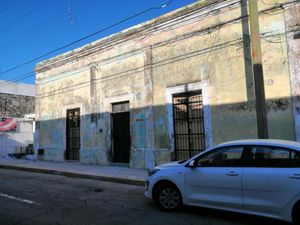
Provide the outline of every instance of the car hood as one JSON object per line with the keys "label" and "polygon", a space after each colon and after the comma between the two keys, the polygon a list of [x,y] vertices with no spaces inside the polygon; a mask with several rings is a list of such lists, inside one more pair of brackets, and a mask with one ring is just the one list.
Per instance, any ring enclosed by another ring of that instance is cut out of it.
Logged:
{"label": "car hood", "polygon": [[180,163],[179,162],[181,161],[176,161],[174,162],[168,163],[157,166],[157,168],[162,168],[175,167],[179,167],[184,165]]}

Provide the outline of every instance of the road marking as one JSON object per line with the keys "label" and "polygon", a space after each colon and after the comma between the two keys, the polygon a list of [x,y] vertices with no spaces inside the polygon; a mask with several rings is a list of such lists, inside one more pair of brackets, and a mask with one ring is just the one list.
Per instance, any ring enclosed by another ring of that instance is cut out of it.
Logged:
{"label": "road marking", "polygon": [[8,198],[8,199],[20,201],[25,203],[29,204],[42,205],[39,203],[37,203],[33,201],[25,199],[15,197],[10,195],[4,194],[0,192],[0,197]]}

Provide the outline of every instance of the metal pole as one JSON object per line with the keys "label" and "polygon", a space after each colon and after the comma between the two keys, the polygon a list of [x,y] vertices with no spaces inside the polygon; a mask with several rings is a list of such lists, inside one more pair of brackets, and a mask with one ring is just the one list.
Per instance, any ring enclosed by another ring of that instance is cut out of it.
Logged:
{"label": "metal pole", "polygon": [[262,61],[259,25],[259,17],[257,4],[257,0],[248,0],[249,4],[250,29],[251,40],[252,56],[254,81],[256,101],[257,128],[258,130],[258,138],[262,139],[264,138],[268,138],[268,130],[266,110],[265,103],[265,96],[264,81]]}

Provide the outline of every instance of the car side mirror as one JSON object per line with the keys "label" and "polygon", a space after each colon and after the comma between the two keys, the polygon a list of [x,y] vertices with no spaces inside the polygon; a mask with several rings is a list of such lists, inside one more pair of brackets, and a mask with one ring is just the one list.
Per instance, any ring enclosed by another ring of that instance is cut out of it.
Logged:
{"label": "car side mirror", "polygon": [[195,161],[193,160],[188,163],[188,167],[194,168],[195,166]]}

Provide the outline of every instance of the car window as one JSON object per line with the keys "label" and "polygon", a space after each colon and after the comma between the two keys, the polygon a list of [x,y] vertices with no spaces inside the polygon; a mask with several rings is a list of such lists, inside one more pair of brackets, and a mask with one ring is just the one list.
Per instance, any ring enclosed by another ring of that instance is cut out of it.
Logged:
{"label": "car window", "polygon": [[260,146],[254,146],[256,147],[252,147],[252,149],[250,159],[250,166],[261,167],[300,167],[300,153],[296,151],[288,149],[278,147]]}
{"label": "car window", "polygon": [[195,160],[195,164],[196,166],[207,167],[231,167],[240,166],[241,164],[241,158],[243,151],[243,147],[229,147],[225,148],[221,148],[206,154],[202,156]]}

